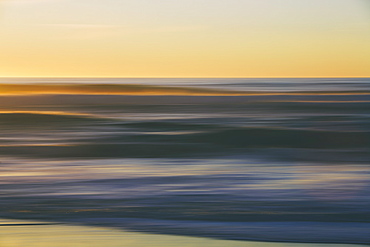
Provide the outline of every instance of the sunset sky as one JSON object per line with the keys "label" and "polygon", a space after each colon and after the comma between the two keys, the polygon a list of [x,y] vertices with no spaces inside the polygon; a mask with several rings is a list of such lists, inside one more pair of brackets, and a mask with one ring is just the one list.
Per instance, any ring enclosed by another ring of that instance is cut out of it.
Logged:
{"label": "sunset sky", "polygon": [[370,76],[370,4],[368,0],[103,0],[0,0],[0,77],[366,77]]}

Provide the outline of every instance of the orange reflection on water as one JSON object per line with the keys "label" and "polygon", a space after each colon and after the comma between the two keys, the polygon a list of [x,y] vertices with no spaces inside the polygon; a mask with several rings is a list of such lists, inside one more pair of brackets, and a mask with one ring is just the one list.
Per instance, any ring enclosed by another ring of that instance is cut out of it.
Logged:
{"label": "orange reflection on water", "polygon": [[0,114],[31,114],[50,115],[54,115],[71,116],[94,116],[94,115],[86,113],[82,113],[59,111],[44,111],[26,110],[2,110],[1,112],[0,110]]}
{"label": "orange reflection on water", "polygon": [[261,92],[214,89],[187,87],[161,86],[134,84],[0,84],[0,95],[19,95],[42,94],[63,94],[96,95],[161,95],[206,96],[279,96],[290,95],[294,96],[335,95],[369,95],[370,92],[350,91],[352,92],[336,91],[314,91],[302,92],[298,91],[280,92]]}

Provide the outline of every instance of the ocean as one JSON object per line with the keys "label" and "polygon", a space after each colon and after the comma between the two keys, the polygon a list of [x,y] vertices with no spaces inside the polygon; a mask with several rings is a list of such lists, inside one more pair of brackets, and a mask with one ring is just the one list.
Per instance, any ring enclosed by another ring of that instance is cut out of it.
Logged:
{"label": "ocean", "polygon": [[294,242],[370,244],[370,78],[244,79],[88,79],[58,78],[51,79],[3,78],[0,83],[0,218],[30,220],[110,227],[139,232],[207,237],[222,239]]}

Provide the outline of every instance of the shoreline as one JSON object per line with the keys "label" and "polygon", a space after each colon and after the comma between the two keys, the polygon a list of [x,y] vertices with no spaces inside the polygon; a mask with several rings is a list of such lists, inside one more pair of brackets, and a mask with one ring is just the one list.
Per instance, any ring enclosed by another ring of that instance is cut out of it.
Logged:
{"label": "shoreline", "polygon": [[209,238],[185,236],[154,234],[126,231],[102,227],[73,225],[61,223],[52,223],[37,221],[30,221],[16,220],[0,219],[0,247],[19,247],[23,246],[34,247],[65,247],[69,246],[88,247],[116,247],[120,246],[135,247],[144,247],[148,246],[155,247],[195,247],[199,246],[216,247],[314,247],[355,247],[362,244],[342,244],[320,243],[271,242],[255,241],[222,240]]}

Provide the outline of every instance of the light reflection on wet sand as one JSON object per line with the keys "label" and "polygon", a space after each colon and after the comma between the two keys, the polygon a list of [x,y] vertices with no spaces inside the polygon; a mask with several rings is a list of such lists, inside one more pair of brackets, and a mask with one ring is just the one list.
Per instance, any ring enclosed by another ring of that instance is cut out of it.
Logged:
{"label": "light reflection on wet sand", "polygon": [[196,247],[200,246],[215,247],[311,247],[355,247],[359,245],[340,244],[310,244],[259,242],[247,241],[218,240],[205,238],[162,235],[137,233],[105,228],[95,227],[75,226],[60,224],[55,225],[39,222],[33,222],[13,220],[5,220],[0,220],[0,247],[68,247],[72,246],[79,247],[149,247]]}

